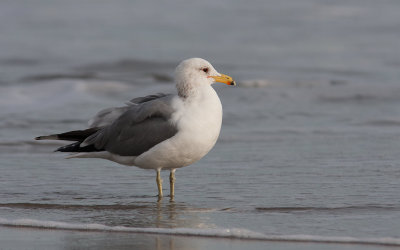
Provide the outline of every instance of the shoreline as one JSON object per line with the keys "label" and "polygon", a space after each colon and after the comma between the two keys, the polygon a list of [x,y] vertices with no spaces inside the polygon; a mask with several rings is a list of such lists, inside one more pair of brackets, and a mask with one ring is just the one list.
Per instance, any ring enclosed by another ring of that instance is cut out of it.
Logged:
{"label": "shoreline", "polygon": [[377,246],[381,247],[400,246],[400,239],[396,238],[384,237],[375,238],[371,237],[367,238],[361,238],[332,236],[310,235],[267,235],[262,233],[250,231],[246,229],[239,229],[235,228],[229,229],[215,229],[211,228],[207,229],[189,228],[147,228],[116,226],[110,226],[99,224],[85,224],[71,223],[52,221],[44,221],[28,219],[21,219],[11,220],[0,218],[0,228],[6,228],[10,230],[29,230],[58,232],[83,233],[96,233],[115,234],[116,238],[120,234],[129,234],[135,237],[142,237],[139,235],[147,235],[147,237],[184,237],[188,239],[221,240],[230,240],[248,242],[258,242],[259,244],[276,243],[287,243],[322,244],[345,245],[370,246]]}
{"label": "shoreline", "polygon": [[386,246],[369,245],[324,243],[290,242],[264,241],[254,240],[245,240],[222,238],[183,236],[169,235],[162,235],[143,233],[131,233],[123,232],[115,233],[96,231],[78,231],[59,229],[47,229],[7,227],[0,227],[0,239],[1,245],[0,249],[14,250],[19,249],[40,249],[44,250],[73,249],[166,249],[174,250],[187,249],[244,249],[248,250],[259,249],[283,249],[287,250],[294,249],[301,250],[312,249],[346,249],[350,250],[373,249],[380,249]]}

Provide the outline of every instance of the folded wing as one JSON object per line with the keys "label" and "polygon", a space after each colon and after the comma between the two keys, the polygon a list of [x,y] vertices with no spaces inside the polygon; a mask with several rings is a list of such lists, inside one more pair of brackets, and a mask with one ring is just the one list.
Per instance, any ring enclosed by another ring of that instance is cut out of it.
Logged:
{"label": "folded wing", "polygon": [[118,155],[125,156],[137,156],[163,141],[168,139],[175,135],[178,131],[177,127],[171,121],[171,117],[174,111],[171,105],[173,95],[161,95],[145,97],[139,101],[138,98],[132,100],[130,105],[124,111],[124,112],[109,125],[105,126],[84,140],[80,147],[85,148],[92,146],[98,150],[105,150]]}

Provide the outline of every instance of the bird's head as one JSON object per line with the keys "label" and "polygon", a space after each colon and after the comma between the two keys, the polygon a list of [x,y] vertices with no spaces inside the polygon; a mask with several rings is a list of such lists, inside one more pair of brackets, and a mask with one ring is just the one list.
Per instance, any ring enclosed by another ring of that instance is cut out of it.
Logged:
{"label": "bird's head", "polygon": [[216,71],[214,67],[207,61],[203,59],[199,58],[191,58],[181,62],[177,67],[175,71],[175,78],[177,85],[178,90],[183,89],[190,88],[198,86],[210,85],[216,82],[224,83],[228,85],[236,85],[235,81],[229,76],[220,73]]}

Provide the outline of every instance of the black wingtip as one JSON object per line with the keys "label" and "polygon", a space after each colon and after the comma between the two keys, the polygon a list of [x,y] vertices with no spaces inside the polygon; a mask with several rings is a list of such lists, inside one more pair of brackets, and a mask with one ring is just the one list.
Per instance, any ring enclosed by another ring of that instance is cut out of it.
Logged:
{"label": "black wingtip", "polygon": [[60,139],[57,134],[55,134],[53,135],[41,136],[35,137],[35,140],[56,140]]}

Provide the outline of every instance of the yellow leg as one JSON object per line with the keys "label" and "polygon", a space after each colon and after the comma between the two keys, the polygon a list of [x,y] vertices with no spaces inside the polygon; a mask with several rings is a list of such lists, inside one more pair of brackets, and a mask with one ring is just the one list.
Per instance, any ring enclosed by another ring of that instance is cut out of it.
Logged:
{"label": "yellow leg", "polygon": [[160,176],[161,169],[157,169],[157,175],[156,179],[158,190],[158,196],[160,200],[163,196],[162,187],[162,183],[161,174]]}
{"label": "yellow leg", "polygon": [[175,176],[175,170],[177,169],[172,169],[170,172],[170,178],[169,176],[170,182],[170,197],[172,201],[174,197],[174,189],[175,179],[176,181]]}

